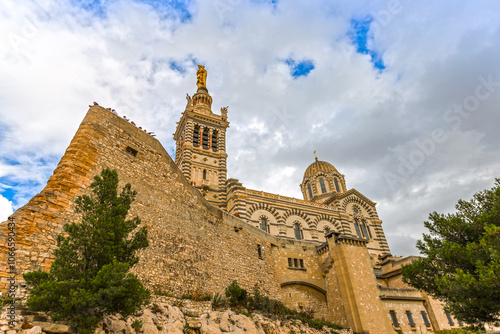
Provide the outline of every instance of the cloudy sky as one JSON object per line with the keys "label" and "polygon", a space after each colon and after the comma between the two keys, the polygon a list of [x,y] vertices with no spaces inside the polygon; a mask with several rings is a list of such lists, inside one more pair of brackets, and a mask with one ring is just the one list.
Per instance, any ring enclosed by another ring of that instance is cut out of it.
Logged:
{"label": "cloudy sky", "polygon": [[49,0],[1,0],[0,12],[0,217],[2,221],[44,187],[92,102],[115,109],[149,131],[154,131],[166,150],[173,154],[172,134],[186,102],[185,95],[195,93],[197,64],[204,64],[208,72],[207,85],[213,99],[213,110],[229,105],[230,128],[227,134],[228,176],[239,179],[246,187],[301,198],[299,186],[307,166],[314,161],[313,151],[317,150],[319,159],[332,163],[346,178],[348,188],[355,188],[376,203],[393,255],[419,254],[414,245],[424,231],[423,223],[431,211],[452,212],[458,199],[469,199],[476,191],[493,187],[494,177],[500,177],[500,1],[406,1],[400,0],[380,1],[226,0],[170,1],[140,0],[77,1]]}

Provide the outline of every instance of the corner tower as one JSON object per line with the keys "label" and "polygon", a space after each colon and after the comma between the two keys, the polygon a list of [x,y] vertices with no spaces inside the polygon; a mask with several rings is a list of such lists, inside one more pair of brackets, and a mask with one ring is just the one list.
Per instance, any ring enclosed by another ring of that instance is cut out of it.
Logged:
{"label": "corner tower", "polygon": [[206,87],[206,81],[207,73],[203,66],[198,65],[197,78],[197,92],[191,97],[187,94],[187,104],[179,122],[174,137],[176,147],[175,162],[192,185],[199,189],[208,201],[218,207],[225,208],[226,202],[227,157],[225,143],[226,130],[229,126],[227,119],[227,107],[221,109],[221,115],[214,114],[211,109],[212,99]]}

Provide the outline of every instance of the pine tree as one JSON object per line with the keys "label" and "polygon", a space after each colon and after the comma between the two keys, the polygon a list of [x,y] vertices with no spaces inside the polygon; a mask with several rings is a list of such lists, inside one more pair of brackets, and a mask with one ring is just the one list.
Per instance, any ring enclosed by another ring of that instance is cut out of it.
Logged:
{"label": "pine tree", "polygon": [[68,237],[58,236],[58,249],[54,251],[55,259],[49,273],[38,271],[24,274],[23,276],[28,285],[33,287],[27,302],[30,309],[34,311],[51,311],[52,320],[68,320],[77,331],[83,334],[92,333],[98,323],[105,315],[118,313],[126,317],[136,312],[149,297],[149,292],[135,276],[127,271],[139,261],[134,252],[148,246],[147,229],[143,227],[131,235],[140,223],[140,218],[125,219],[137,193],[131,189],[130,183],[124,186],[120,195],[118,195],[118,176],[115,170],[104,169],[99,176],[95,176],[91,187],[93,194],[80,196],[76,199],[76,212],[82,214],[82,222],[65,224],[64,229]]}
{"label": "pine tree", "polygon": [[435,213],[430,214],[430,221],[424,223],[431,233],[423,235],[423,241],[417,241],[417,247],[425,257],[421,258],[402,268],[403,281],[416,288],[423,290],[446,303],[445,310],[453,314],[459,319],[472,324],[480,322],[493,322],[500,321],[500,179],[496,179],[496,185],[491,189],[476,193],[471,201],[460,200],[456,206],[457,212],[446,215]]}

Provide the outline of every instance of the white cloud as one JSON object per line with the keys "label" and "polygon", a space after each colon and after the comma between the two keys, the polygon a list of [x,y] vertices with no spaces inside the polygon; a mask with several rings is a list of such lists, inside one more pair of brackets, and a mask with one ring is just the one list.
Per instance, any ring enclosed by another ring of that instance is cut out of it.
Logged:
{"label": "white cloud", "polygon": [[2,222],[6,221],[9,216],[14,212],[13,209],[12,202],[11,202],[7,199],[4,197],[0,195],[0,222]]}
{"label": "white cloud", "polygon": [[[290,196],[302,197],[298,185],[316,150],[320,159],[330,162],[346,175],[347,183],[376,202],[394,254],[406,255],[417,252],[406,241],[424,232],[423,223],[430,211],[450,211],[458,198],[469,199],[474,192],[491,186],[499,168],[499,94],[494,93],[466,117],[462,117],[460,128],[443,118],[447,110],[474,93],[480,76],[500,81],[500,25],[496,16],[500,9],[496,1],[477,1],[459,6],[451,1],[400,2],[400,8],[389,15],[391,2],[353,1],[330,2],[279,1],[275,7],[265,2],[232,1],[222,10],[209,1],[192,2],[189,8],[193,17],[184,23],[146,5],[124,0],[109,2],[102,15],[82,10],[65,1],[48,0],[40,3],[3,1],[0,10],[0,69],[3,79],[0,83],[0,141],[3,159],[0,178],[18,184],[15,206],[20,206],[41,189],[55,167],[85,114],[88,105],[95,101],[133,119],[137,124],[157,133],[167,152],[173,149],[172,133],[185,105],[185,94],[195,92],[196,63],[203,63],[208,71],[207,86],[214,99],[213,111],[229,104],[230,128],[227,133],[228,176],[239,178],[245,186]],[[400,157],[407,159],[435,129],[442,129],[447,139],[437,144],[433,152],[392,190],[384,177],[386,172],[397,172]],[[347,35],[352,18],[372,16],[377,26],[369,45],[382,56],[386,69],[381,72],[374,68],[369,55],[358,54]],[[315,68],[306,76],[293,79],[284,59],[311,60]],[[183,73],[170,66],[173,61],[184,69]]]}

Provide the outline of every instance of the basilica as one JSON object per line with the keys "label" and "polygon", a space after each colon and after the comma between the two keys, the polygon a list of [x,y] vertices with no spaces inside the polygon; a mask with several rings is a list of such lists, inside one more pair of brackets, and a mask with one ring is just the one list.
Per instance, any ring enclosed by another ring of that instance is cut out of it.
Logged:
{"label": "basilica", "polygon": [[191,97],[187,94],[187,105],[178,124],[174,137],[176,144],[175,162],[192,185],[198,189],[210,203],[246,221],[250,224],[272,235],[294,240],[303,240],[320,244],[325,242],[326,235],[333,232],[366,241],[369,252],[374,256],[382,256],[390,253],[388,245],[374,203],[355,189],[347,189],[345,177],[330,163],[316,159],[306,170],[300,187],[303,194],[303,199],[297,199],[245,188],[237,179],[227,179],[225,140],[228,126],[227,107],[221,109],[221,115],[214,114],[211,109],[212,99],[206,87],[206,70],[200,65],[197,75],[197,92]]}
{"label": "basilica", "polygon": [[[415,258],[392,256],[375,203],[358,191],[347,187],[346,176],[329,163],[316,158],[306,169],[300,186],[304,199],[293,198],[247,188],[237,179],[227,178],[226,132],[229,126],[228,107],[221,108],[219,114],[212,111],[212,99],[207,87],[207,72],[203,66],[198,66],[196,93],[186,96],[187,103],[174,134],[176,148],[174,161],[156,138],[109,108],[91,105],[67,149],[43,190],[9,217],[9,223],[0,223],[0,292],[5,293],[15,280],[19,298],[25,298],[30,291],[23,283],[22,273],[38,270],[49,271],[53,262],[58,236],[64,233],[63,224],[80,221],[81,217],[74,211],[77,197],[88,193],[94,177],[106,168],[117,170],[121,185],[129,184],[138,193],[129,213],[141,218],[141,224],[147,228],[149,245],[138,253],[139,261],[131,271],[154,293],[177,295],[200,293],[208,296],[221,292],[235,280],[248,291],[257,286],[267,295],[298,311],[306,311],[359,333],[383,334],[392,333],[427,333],[462,325],[444,310],[441,303],[425,293],[405,285],[401,278],[401,267]],[[16,226],[15,272],[7,264],[12,255],[8,247],[7,226]]]}

